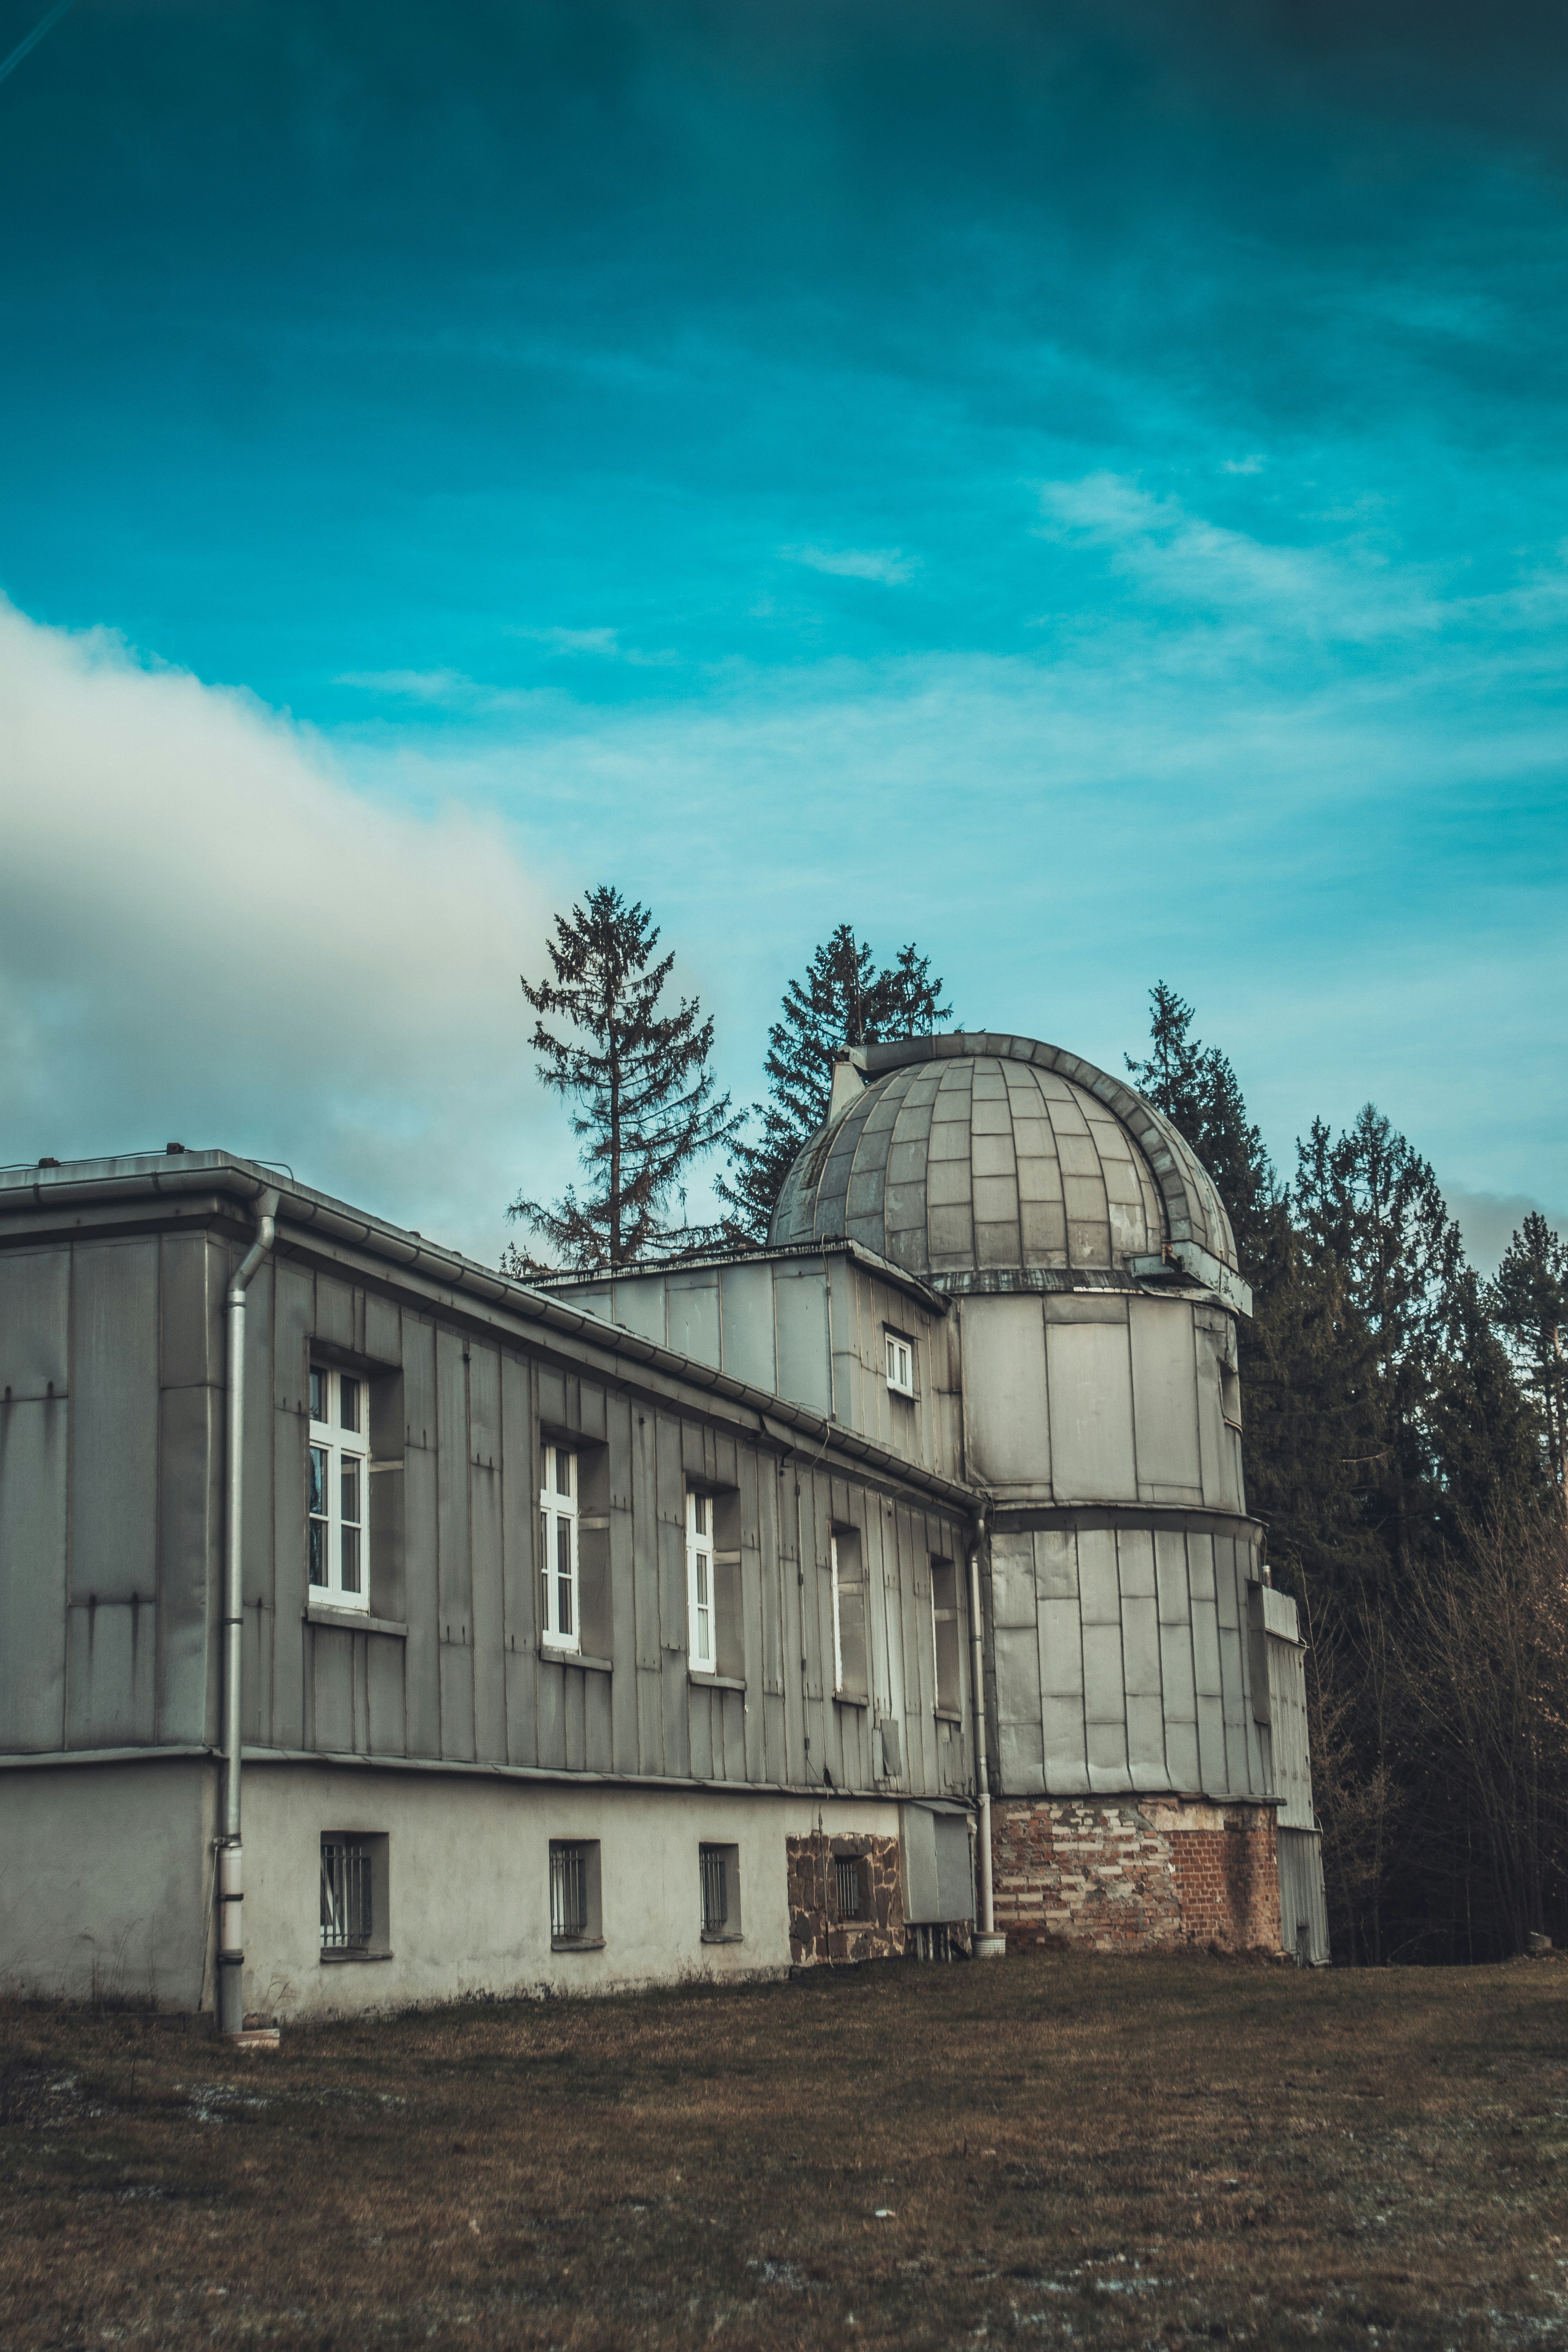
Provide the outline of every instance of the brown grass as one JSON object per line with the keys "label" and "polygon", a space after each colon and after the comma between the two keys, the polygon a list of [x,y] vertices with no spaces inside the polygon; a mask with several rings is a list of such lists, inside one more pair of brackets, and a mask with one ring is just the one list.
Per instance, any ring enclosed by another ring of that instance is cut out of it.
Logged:
{"label": "brown grass", "polygon": [[1549,1961],[1476,1971],[1298,1973],[1212,1960],[1022,1959],[984,1967],[889,1966],[812,1982],[724,1991],[700,1987],[621,2000],[475,2007],[287,2033],[278,2055],[245,2055],[142,2018],[16,2008],[0,2011],[0,2340],[10,2352],[138,2340],[169,2347],[256,2337],[279,2346],[940,2346],[996,2338],[1151,2347],[1218,2339],[1362,2347],[1568,2344],[1568,1969]]}

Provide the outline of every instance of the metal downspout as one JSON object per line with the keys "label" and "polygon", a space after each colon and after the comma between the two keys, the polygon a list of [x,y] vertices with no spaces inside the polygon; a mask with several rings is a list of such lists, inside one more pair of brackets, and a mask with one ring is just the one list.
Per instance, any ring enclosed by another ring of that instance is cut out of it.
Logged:
{"label": "metal downspout", "polygon": [[968,1550],[975,1761],[979,1814],[978,1829],[979,1913],[974,1941],[976,1958],[1005,1957],[1006,1939],[994,1929],[991,1813],[984,1697],[983,1605],[980,1561],[984,1537],[985,1507],[983,1504],[974,1511]]}
{"label": "metal downspout", "polygon": [[217,1986],[217,2024],[223,2033],[243,2031],[243,1871],[241,1840],[241,1780],[245,1377],[245,1332],[247,1287],[274,1244],[279,1192],[271,1188],[257,1202],[257,1238],[237,1271],[227,1295],[228,1347],[227,1492],[223,1611],[223,1661],[221,1747],[223,1760],[223,1822],[218,1848],[219,1929]]}

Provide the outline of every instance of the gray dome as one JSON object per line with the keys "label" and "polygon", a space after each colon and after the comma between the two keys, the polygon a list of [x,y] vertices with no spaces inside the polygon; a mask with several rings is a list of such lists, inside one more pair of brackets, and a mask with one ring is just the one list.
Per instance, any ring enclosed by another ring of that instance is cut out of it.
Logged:
{"label": "gray dome", "polygon": [[848,1237],[917,1276],[937,1277],[1027,1269],[1119,1269],[1133,1257],[1159,1254],[1166,1241],[1194,1241],[1234,1271],[1237,1263],[1229,1222],[1212,1181],[1169,1121],[1123,1083],[1054,1046],[1011,1035],[962,1034],[910,1039],[862,1050],[865,1090],[804,1146],[783,1186],[769,1234],[774,1245]]}

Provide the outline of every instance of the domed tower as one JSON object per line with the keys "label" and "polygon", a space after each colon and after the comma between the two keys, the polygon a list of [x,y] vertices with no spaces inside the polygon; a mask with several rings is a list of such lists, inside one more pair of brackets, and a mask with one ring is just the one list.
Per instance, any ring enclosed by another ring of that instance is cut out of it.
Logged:
{"label": "domed tower", "polygon": [[[1267,1585],[1243,1485],[1237,1319],[1251,1311],[1228,1219],[1213,1182],[1171,1123],[1123,1082],[1055,1046],[1017,1035],[955,1034],[850,1050],[838,1057],[829,1123],[803,1148],[782,1190],[769,1235],[773,1248],[851,1243],[953,1301],[963,1475],[990,1498],[984,1622],[986,1700],[997,1800],[992,1821],[997,1922],[1011,1942],[1153,1946],[1193,1940],[1279,1947],[1282,1922],[1276,1817],[1311,1845],[1300,1868],[1319,1890],[1294,1606]],[[1285,1940],[1294,1947],[1306,1897],[1296,1888],[1288,1854]]]}

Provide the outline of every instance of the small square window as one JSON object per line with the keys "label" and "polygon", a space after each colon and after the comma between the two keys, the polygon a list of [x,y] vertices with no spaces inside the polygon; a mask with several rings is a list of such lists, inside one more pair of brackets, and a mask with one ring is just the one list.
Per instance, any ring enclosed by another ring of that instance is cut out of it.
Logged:
{"label": "small square window", "polygon": [[885,1329],[885,1340],[887,1385],[891,1391],[910,1398],[914,1397],[914,1345],[907,1336],[890,1329]]}
{"label": "small square window", "polygon": [[358,1834],[340,1832],[322,1833],[320,1843],[320,1922],[322,1961],[388,1957],[387,1837],[384,1834]]}

